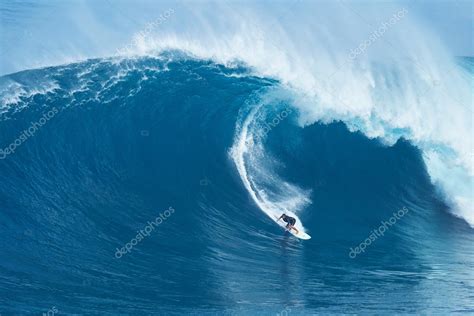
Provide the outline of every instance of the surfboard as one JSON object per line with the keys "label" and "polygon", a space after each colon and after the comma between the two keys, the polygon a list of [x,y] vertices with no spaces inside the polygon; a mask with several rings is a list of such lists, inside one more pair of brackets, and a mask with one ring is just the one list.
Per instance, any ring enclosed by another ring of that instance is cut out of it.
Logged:
{"label": "surfboard", "polygon": [[281,227],[285,230],[292,234],[294,236],[298,238],[303,240],[307,240],[311,239],[311,236],[304,232],[303,233],[302,227],[295,227],[299,230],[298,234],[294,229],[288,230],[286,228],[287,223],[282,220],[283,219],[278,220],[278,217],[275,217],[275,222]]}

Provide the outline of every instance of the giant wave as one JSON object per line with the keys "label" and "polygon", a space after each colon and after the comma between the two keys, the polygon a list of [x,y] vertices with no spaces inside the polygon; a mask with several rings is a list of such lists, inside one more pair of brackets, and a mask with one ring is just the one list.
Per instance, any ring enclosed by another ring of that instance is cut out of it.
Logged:
{"label": "giant wave", "polygon": [[[331,17],[336,11],[339,17],[353,15],[355,9],[337,4],[321,7],[315,4],[313,10],[295,5],[288,11],[283,10],[276,16],[272,10],[266,13],[259,10],[232,11],[232,6],[221,8],[226,13],[219,17],[203,8],[192,8],[196,15],[196,21],[207,21],[185,31],[177,31],[173,19],[153,32],[135,35],[135,46],[128,50],[129,55],[145,55],[171,49],[178,49],[198,58],[211,59],[226,65],[242,61],[261,76],[275,78],[297,94],[293,103],[301,112],[298,124],[305,126],[318,122],[344,121],[351,131],[360,131],[370,138],[378,138],[390,146],[401,138],[409,140],[421,150],[431,178],[450,203],[454,214],[462,217],[474,226],[473,196],[474,184],[474,172],[472,160],[473,144],[472,110],[472,59],[455,60],[451,53],[419,19],[411,7],[398,4],[375,6],[363,12],[365,18],[351,26],[340,25]],[[380,31],[381,35],[365,44],[374,31]],[[394,17],[398,17],[393,27],[388,23]],[[247,23],[240,21],[244,15]]]}
{"label": "giant wave", "polygon": [[[300,124],[305,115],[299,94],[277,80],[254,76],[252,70],[240,64],[228,67],[171,50],[156,57],[97,59],[79,63],[22,72],[1,77],[3,111],[0,129],[4,150],[46,113],[56,113],[29,138],[20,143],[0,161],[0,195],[3,229],[1,271],[2,308],[20,313],[45,311],[54,306],[67,313],[94,313],[100,306],[124,313],[143,311],[206,312],[226,309],[248,313],[279,312],[289,309],[296,313],[329,311],[343,313],[353,309],[358,300],[347,299],[345,304],[327,306],[318,299],[335,300],[337,295],[349,295],[355,291],[365,294],[370,307],[402,311],[406,290],[395,283],[389,288],[394,303],[376,299],[374,291],[387,277],[425,288],[411,295],[430,296],[442,305],[420,303],[420,310],[435,312],[452,310],[456,305],[468,310],[469,293],[436,275],[449,268],[451,279],[469,281],[444,259],[447,251],[461,253],[466,261],[472,248],[472,230],[466,223],[451,216],[443,198],[430,183],[421,151],[402,138],[392,146],[351,131],[341,122],[326,124]],[[403,206],[411,211],[368,251],[354,261],[347,252],[366,238],[369,233]],[[314,239],[304,244],[288,238],[266,215],[273,217],[285,211],[293,212]],[[162,211],[171,205],[176,211],[125,257],[118,259],[113,255]],[[434,286],[456,293],[448,305],[431,290]],[[374,265],[374,275],[360,268],[361,263]],[[453,251],[452,232],[463,236]],[[333,284],[338,290],[328,292],[325,284]],[[299,292],[288,291],[287,283],[297,287]],[[26,290],[31,300],[21,300]],[[42,267],[48,267],[46,272],[34,273]],[[346,282],[359,285],[345,288]],[[281,262],[281,254],[291,262]]]}
{"label": "giant wave", "polygon": [[[368,21],[350,19],[354,10],[347,6],[301,7],[296,3],[289,11],[259,7],[236,11],[232,4],[195,7],[188,3],[150,34],[136,33],[135,44],[122,56],[94,58],[0,76],[0,225],[3,235],[0,241],[0,312],[20,314],[45,312],[52,309],[71,314],[195,313],[283,314],[375,312],[444,314],[456,311],[472,312],[474,248],[473,229],[472,103],[473,58],[452,58],[448,49],[406,8],[406,14],[358,56],[350,54],[376,29],[405,7],[389,4],[376,12],[364,11]],[[116,250],[131,242],[147,224],[170,206],[176,211],[121,259],[114,257]],[[301,242],[284,233],[271,219],[285,211],[296,215],[299,227],[312,235],[311,241]],[[354,259],[349,252],[402,208],[410,212]],[[194,22],[193,28],[181,28],[182,17]]]}

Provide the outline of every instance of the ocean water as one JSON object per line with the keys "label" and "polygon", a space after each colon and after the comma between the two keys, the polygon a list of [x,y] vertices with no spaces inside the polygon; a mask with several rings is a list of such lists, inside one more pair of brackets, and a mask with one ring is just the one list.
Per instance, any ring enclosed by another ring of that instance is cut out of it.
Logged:
{"label": "ocean water", "polygon": [[[350,123],[340,121],[300,124],[305,114],[296,93],[276,79],[257,75],[243,63],[227,65],[169,50],[154,57],[106,58],[14,73],[0,77],[2,104],[0,127],[2,150],[0,164],[0,311],[2,315],[35,314],[149,314],[300,315],[338,313],[387,314],[427,314],[474,313],[474,233],[467,219],[455,215],[445,196],[431,180],[421,148],[402,136],[393,144],[349,129]],[[286,233],[269,218],[286,210],[293,212],[312,239],[304,242]],[[462,59],[459,64],[470,65],[473,59]]]}

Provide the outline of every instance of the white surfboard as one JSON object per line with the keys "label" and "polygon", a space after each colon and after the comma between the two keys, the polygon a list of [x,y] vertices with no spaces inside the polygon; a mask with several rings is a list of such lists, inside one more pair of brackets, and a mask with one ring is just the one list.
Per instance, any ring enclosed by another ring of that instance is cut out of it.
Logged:
{"label": "white surfboard", "polygon": [[[298,229],[298,233],[296,233],[296,231],[294,229],[288,230],[286,228],[287,223],[283,221],[283,219],[278,220],[279,217],[275,217],[275,221],[279,226],[288,231],[294,236],[300,239],[307,240],[311,239],[311,236],[304,232],[302,227],[295,227]],[[298,225],[296,226],[300,226],[302,225]]]}

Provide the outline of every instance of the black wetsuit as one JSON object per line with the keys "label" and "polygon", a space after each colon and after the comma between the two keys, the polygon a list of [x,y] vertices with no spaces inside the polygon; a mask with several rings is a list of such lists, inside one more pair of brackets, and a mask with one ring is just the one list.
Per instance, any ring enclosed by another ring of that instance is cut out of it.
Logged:
{"label": "black wetsuit", "polygon": [[287,223],[292,226],[294,226],[296,222],[296,219],[292,217],[285,215],[283,215],[282,219]]}

